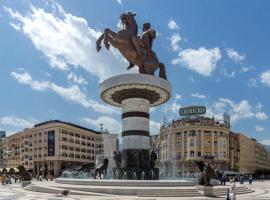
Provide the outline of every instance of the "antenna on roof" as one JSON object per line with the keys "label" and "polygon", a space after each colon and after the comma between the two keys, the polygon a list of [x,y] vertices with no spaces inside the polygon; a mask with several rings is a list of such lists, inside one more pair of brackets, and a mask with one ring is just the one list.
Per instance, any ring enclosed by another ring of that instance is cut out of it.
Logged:
{"label": "antenna on roof", "polygon": [[100,123],[99,126],[100,124],[101,134],[103,131],[103,125],[105,124]]}

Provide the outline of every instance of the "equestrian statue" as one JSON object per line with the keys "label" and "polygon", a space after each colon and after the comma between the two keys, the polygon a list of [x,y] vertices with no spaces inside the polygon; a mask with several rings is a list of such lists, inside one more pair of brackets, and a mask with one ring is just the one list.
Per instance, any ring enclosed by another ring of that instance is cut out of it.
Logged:
{"label": "equestrian statue", "polygon": [[104,46],[109,50],[111,45],[115,48],[119,50],[120,52],[125,58],[129,63],[128,69],[130,69],[137,65],[139,69],[139,74],[145,74],[154,75],[155,71],[159,68],[159,77],[167,80],[165,68],[164,64],[159,61],[155,53],[152,49],[153,43],[156,36],[156,31],[151,28],[151,23],[143,23],[143,31],[140,37],[137,36],[138,32],[138,27],[137,23],[135,19],[135,14],[131,12],[126,12],[120,16],[121,25],[121,29],[117,33],[108,28],[105,29],[103,33],[96,42],[96,48],[98,53],[101,49],[101,42],[103,41]]}

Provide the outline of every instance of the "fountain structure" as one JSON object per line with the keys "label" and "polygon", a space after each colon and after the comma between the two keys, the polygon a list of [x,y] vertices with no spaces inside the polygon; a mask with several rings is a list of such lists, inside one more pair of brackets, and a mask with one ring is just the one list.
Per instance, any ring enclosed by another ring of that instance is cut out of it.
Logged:
{"label": "fountain structure", "polygon": [[155,76],[144,74],[125,74],[106,79],[100,86],[100,96],[105,102],[114,106],[122,107],[122,142],[121,165],[114,169],[114,175],[119,173],[122,178],[126,172],[127,179],[142,179],[143,176],[146,180],[159,179],[159,170],[154,164],[150,164],[153,160],[150,159],[154,156],[150,156],[149,121],[150,117],[149,112],[150,107],[161,105],[170,99],[172,89],[170,83],[166,80]]}

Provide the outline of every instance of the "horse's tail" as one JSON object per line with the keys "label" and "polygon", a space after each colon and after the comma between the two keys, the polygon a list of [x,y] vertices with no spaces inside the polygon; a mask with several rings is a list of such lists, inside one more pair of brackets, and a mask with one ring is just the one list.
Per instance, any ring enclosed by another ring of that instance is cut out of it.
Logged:
{"label": "horse's tail", "polygon": [[166,72],[165,65],[163,63],[159,63],[159,77],[163,78],[163,79],[167,80]]}

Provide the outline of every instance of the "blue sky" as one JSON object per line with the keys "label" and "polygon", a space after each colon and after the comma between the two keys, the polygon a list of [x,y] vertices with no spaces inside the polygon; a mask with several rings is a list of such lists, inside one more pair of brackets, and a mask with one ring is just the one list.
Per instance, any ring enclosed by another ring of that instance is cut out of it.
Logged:
{"label": "blue sky", "polygon": [[222,119],[222,112],[231,114],[232,130],[236,132],[242,132],[266,144],[270,144],[269,122],[270,106],[270,63],[269,59],[270,45],[269,34],[270,10],[270,2],[266,1],[233,1],[186,0],[169,2],[164,1],[116,0],[81,1],[69,0],[49,1],[45,0],[35,1],[26,0],[18,1],[2,0],[0,4],[0,29],[1,33],[0,42],[0,89],[1,93],[0,108],[0,129],[5,130],[10,134],[31,126],[37,122],[41,122],[51,119],[58,119],[75,123],[98,130],[98,124],[103,123],[109,131],[119,133],[121,128],[120,110],[105,104],[99,99],[98,86],[101,81],[116,74],[129,73],[125,69],[128,65],[124,59],[113,49],[109,51],[103,48],[99,54],[95,50],[95,41],[105,27],[109,27],[117,32],[119,20],[119,15],[125,11],[133,11],[137,13],[136,19],[140,27],[143,22],[149,21],[158,34],[153,47],[159,58],[166,66],[168,78],[173,86],[173,97],[167,104],[151,109],[151,134],[157,133],[164,116],[167,121],[179,118],[178,110],[181,106],[194,105],[205,105],[207,109],[207,115]]}

